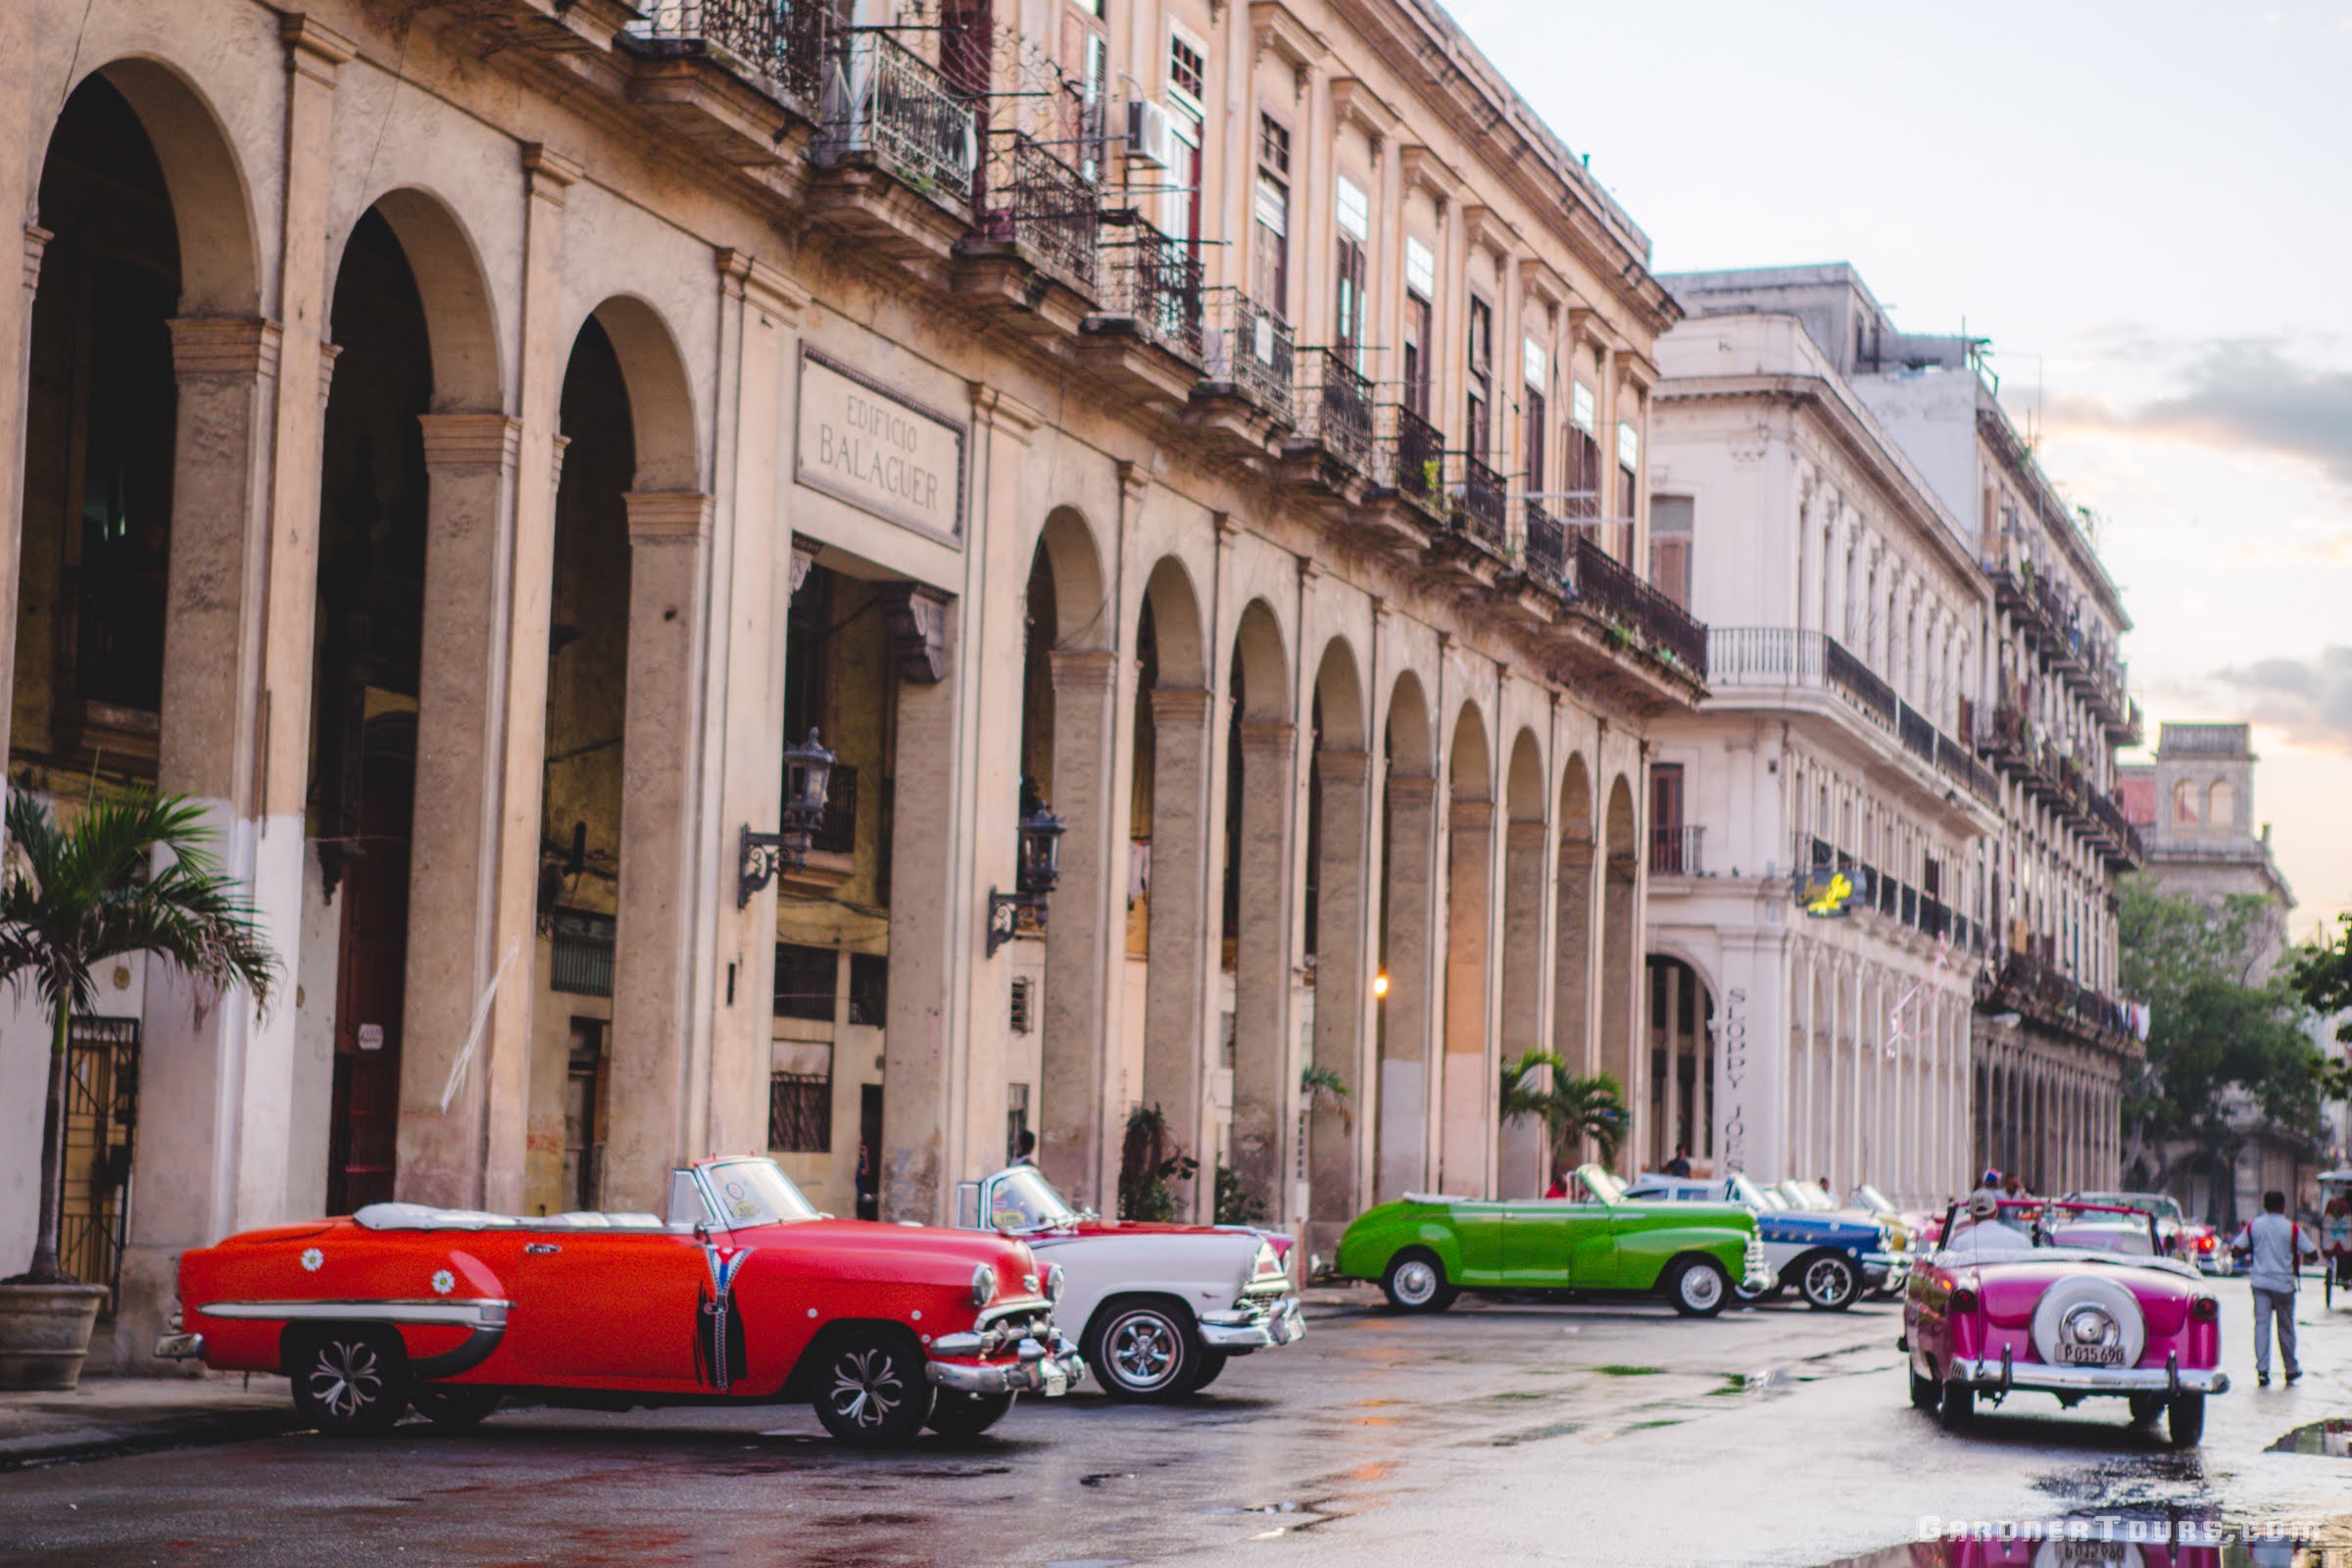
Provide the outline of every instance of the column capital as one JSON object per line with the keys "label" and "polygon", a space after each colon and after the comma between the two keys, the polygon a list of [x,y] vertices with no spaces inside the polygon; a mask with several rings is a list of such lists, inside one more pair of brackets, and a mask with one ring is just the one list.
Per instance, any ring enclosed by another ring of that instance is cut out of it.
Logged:
{"label": "column capital", "polygon": [[290,73],[305,75],[329,87],[334,86],[339,67],[356,56],[357,44],[316,22],[304,13],[290,12],[280,14],[279,29]]}
{"label": "column capital", "polygon": [[1314,754],[1315,764],[1325,782],[1344,784],[1361,784],[1368,779],[1371,769],[1371,753],[1361,750],[1348,751],[1323,750]]}
{"label": "column capital", "polygon": [[1151,469],[1145,464],[1130,460],[1117,460],[1114,466],[1118,477],[1124,509],[1131,515],[1138,512],[1154,482]]}
{"label": "column capital", "polygon": [[428,466],[512,464],[519,447],[520,421],[503,414],[453,413],[420,415],[417,419],[423,435],[424,456]]}
{"label": "column capital", "polygon": [[678,540],[699,542],[708,538],[711,527],[711,496],[695,491],[657,491],[653,492],[628,492],[623,495],[627,531],[632,545]]}
{"label": "column capital", "polygon": [[1386,781],[1385,790],[1390,802],[1409,808],[1416,806],[1426,807],[1434,800],[1438,781],[1433,775],[1421,774],[1392,775]]}
{"label": "column capital", "polygon": [[1107,690],[1115,681],[1117,658],[1113,651],[1097,649],[1055,649],[1050,651],[1048,657],[1053,687],[1056,691]]}
{"label": "column capital", "polygon": [[1494,802],[1482,800],[1454,800],[1448,804],[1448,826],[1457,831],[1484,831],[1492,828],[1494,815]]}
{"label": "column capital", "polygon": [[334,368],[342,351],[341,345],[321,341],[318,346],[319,351],[318,374],[320,405],[322,412],[330,395]]}
{"label": "column capital", "polygon": [[744,251],[722,247],[714,251],[714,264],[721,280],[722,291],[730,297],[739,297],[776,316],[794,314],[811,303],[812,295],[784,273]]}
{"label": "column capital", "polygon": [[1203,687],[1155,686],[1149,689],[1148,699],[1154,725],[1163,728],[1204,724],[1211,710],[1214,693]]}
{"label": "column capital", "polygon": [[570,437],[558,433],[551,438],[551,468],[549,481],[552,493],[560,490],[561,481],[565,456],[571,441]]}
{"label": "column capital", "polygon": [[530,195],[563,206],[565,192],[584,172],[582,165],[542,143],[533,142],[522,145],[521,158]]}
{"label": "column capital", "polygon": [[1287,720],[1244,719],[1238,725],[1240,748],[1247,755],[1288,757],[1292,751],[1297,727]]}
{"label": "column capital", "polygon": [[936,588],[910,581],[879,584],[874,590],[889,629],[894,656],[903,679],[917,684],[935,684],[945,679],[949,671],[948,617],[952,603],[950,597]]}
{"label": "column capital", "polygon": [[37,224],[27,224],[24,231],[23,273],[24,290],[29,294],[36,289],[41,263],[47,245],[54,237],[53,233]]}
{"label": "column capital", "polygon": [[988,383],[975,381],[967,383],[975,422],[993,433],[1001,433],[1024,445],[1046,420],[1043,414]]}
{"label": "column capital", "polygon": [[181,376],[273,376],[277,369],[281,331],[277,323],[264,318],[174,318],[168,320],[175,375]]}
{"label": "column capital", "polygon": [[1506,826],[1506,840],[1511,848],[1542,849],[1548,841],[1548,824],[1539,819],[1511,818]]}

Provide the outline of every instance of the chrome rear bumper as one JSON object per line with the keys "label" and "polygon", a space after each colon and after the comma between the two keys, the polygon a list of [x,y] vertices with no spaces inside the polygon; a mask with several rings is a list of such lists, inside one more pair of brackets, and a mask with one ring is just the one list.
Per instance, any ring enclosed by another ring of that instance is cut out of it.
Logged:
{"label": "chrome rear bumper", "polygon": [[2125,1368],[2019,1363],[2006,1353],[2000,1360],[1960,1358],[1950,1363],[1949,1380],[1999,1393],[2020,1390],[2075,1395],[2223,1394],[2230,1387],[2227,1373],[2217,1368],[2181,1370],[2169,1361],[2165,1368]]}
{"label": "chrome rear bumper", "polygon": [[176,1332],[163,1336],[157,1342],[153,1353],[155,1358],[172,1360],[201,1359],[204,1349],[204,1336],[199,1333]]}

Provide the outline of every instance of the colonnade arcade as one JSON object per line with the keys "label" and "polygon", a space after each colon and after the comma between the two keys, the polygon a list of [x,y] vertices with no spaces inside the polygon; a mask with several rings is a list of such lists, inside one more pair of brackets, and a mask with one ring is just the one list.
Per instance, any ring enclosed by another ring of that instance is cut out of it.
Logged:
{"label": "colonnade arcade", "polygon": [[2033,1193],[2052,1195],[2109,1187],[2119,1181],[2122,1163],[2120,1089],[2112,1065],[2104,1072],[2064,1046],[2012,1028],[1980,1042],[1976,1066],[1974,1131],[1978,1165],[2019,1177]]}

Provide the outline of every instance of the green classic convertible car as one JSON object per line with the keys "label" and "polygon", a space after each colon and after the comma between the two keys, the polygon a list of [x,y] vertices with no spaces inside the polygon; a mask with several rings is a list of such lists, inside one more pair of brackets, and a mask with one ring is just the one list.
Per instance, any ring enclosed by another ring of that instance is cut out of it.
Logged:
{"label": "green classic convertible car", "polygon": [[1394,1305],[1406,1311],[1437,1311],[1449,1306],[1461,1290],[1659,1294],[1686,1316],[1710,1316],[1722,1310],[1736,1283],[1770,1284],[1754,1214],[1738,1204],[1626,1201],[1622,1182],[1594,1163],[1576,1172],[1581,1200],[1485,1200],[1416,1194],[1377,1206],[1354,1219],[1339,1244],[1336,1267],[1341,1276],[1379,1282]]}

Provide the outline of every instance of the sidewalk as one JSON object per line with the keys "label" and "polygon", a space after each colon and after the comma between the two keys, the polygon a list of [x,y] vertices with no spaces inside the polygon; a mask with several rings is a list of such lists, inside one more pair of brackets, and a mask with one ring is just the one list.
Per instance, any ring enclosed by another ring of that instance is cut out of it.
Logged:
{"label": "sidewalk", "polygon": [[250,1384],[239,1374],[201,1378],[88,1375],[74,1392],[0,1392],[0,1471],[132,1452],[239,1441],[275,1435],[299,1424],[282,1378],[256,1375]]}

